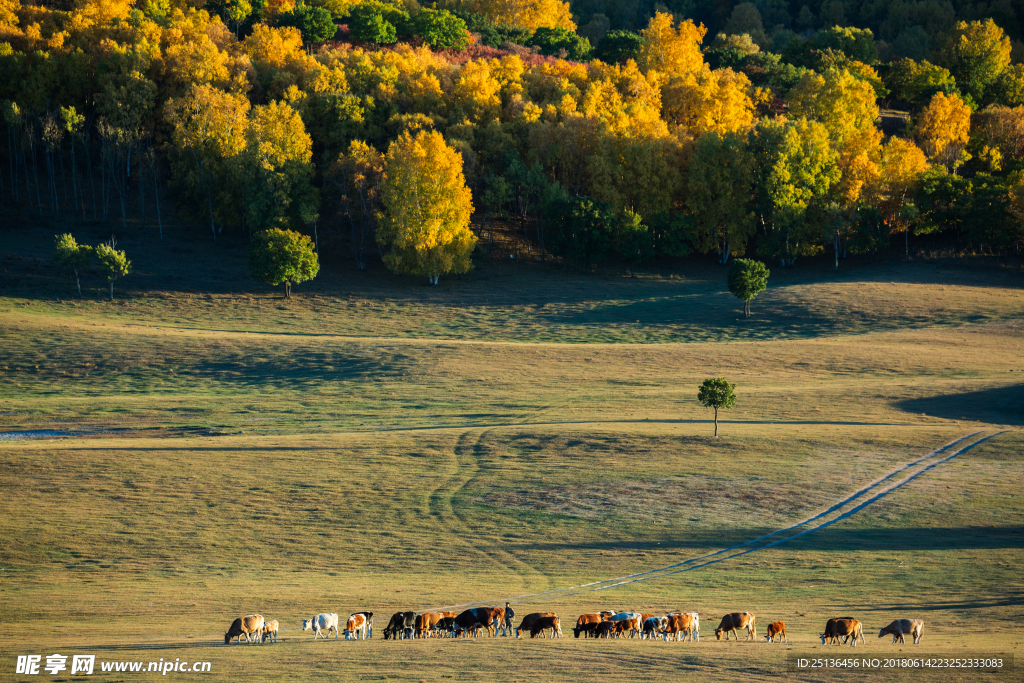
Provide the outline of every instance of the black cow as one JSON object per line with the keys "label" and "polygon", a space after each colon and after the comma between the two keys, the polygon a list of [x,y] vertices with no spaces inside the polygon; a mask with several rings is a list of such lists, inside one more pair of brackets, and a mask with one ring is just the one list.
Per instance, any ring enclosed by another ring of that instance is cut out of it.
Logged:
{"label": "black cow", "polygon": [[415,627],[416,613],[411,611],[399,612],[393,615],[384,631],[384,640],[398,640],[404,638],[410,638]]}
{"label": "black cow", "polygon": [[444,617],[435,625],[435,629],[440,637],[452,637],[454,629],[455,617]]}

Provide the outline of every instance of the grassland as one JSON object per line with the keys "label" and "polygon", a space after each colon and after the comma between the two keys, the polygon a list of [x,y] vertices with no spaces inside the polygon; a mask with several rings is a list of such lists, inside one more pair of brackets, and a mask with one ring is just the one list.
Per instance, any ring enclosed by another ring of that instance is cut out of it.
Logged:
{"label": "grassland", "polygon": [[[10,678],[16,653],[90,652],[102,659],[211,660],[215,679],[296,680],[575,680],[599,675],[628,681],[792,678],[786,656],[840,652],[815,644],[825,618],[850,613],[865,622],[868,645],[857,654],[1023,653],[1024,639],[1012,624],[1024,617],[1024,492],[1023,279],[1019,265],[965,260],[855,265],[835,275],[815,264],[777,273],[747,321],[715,268],[695,265],[629,279],[608,268],[584,278],[543,265],[491,266],[434,290],[378,271],[351,273],[337,264],[290,301],[244,278],[241,247],[136,237],[118,240],[137,258],[137,274],[115,288],[116,302],[103,301],[104,283],[91,281],[81,302],[46,266],[50,238],[43,228],[6,235],[0,303],[0,431],[58,430],[69,438],[0,442],[0,606],[0,679]],[[851,517],[797,540],[685,574],[596,593],[524,600],[516,612],[554,608],[566,621],[591,608],[701,611],[705,643],[676,645],[644,642],[313,642],[297,630],[298,620],[320,611],[374,610],[379,631],[390,612],[504,599],[660,567],[762,535],[803,517],[888,471],[968,432],[1007,430]],[[707,638],[721,613],[752,610],[762,624],[784,618],[792,645],[726,644]],[[283,622],[277,647],[223,647],[220,635],[233,617],[254,610]],[[738,382],[739,400],[716,439],[695,395],[698,382],[713,374]],[[926,638],[919,647],[890,645],[871,630],[904,615],[926,619]],[[953,675],[949,680],[1021,678],[1016,673]],[[843,675],[800,675],[801,680],[835,680]]]}

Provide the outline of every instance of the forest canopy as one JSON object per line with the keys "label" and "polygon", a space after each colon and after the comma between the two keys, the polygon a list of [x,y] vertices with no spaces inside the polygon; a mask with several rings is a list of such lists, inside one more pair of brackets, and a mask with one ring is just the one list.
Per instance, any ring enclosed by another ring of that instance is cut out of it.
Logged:
{"label": "forest canopy", "polygon": [[[647,260],[711,252],[723,263],[745,254],[786,266],[827,249],[840,257],[909,244],[910,236],[932,235],[988,250],[1018,254],[1024,240],[1019,216],[1024,214],[1024,69],[1019,20],[1011,3],[923,2],[672,2],[667,5],[623,0],[447,0],[423,8],[414,0],[59,0],[37,4],[0,0],[0,112],[7,135],[0,172],[2,201],[38,210],[120,222],[169,191],[183,217],[208,225],[212,241],[225,232],[248,236],[275,228],[313,234],[321,224],[350,233],[354,260],[361,270],[370,251],[410,271],[404,253],[427,253],[377,230],[390,214],[380,200],[391,187],[384,154],[401,140],[431,140],[440,155],[456,154],[460,180],[449,191],[473,212],[464,243],[482,250],[487,218],[503,217],[545,251],[588,269],[592,261],[615,255],[633,268]],[[470,264],[464,253],[450,267],[462,273]]]}

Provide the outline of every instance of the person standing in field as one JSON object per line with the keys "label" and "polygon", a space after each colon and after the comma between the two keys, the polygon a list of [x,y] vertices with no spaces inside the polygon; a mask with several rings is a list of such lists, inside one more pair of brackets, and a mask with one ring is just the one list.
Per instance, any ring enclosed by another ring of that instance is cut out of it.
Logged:
{"label": "person standing in field", "polygon": [[509,602],[506,601],[504,617],[504,635],[508,636],[512,628],[513,620],[515,615],[514,611],[511,607]]}

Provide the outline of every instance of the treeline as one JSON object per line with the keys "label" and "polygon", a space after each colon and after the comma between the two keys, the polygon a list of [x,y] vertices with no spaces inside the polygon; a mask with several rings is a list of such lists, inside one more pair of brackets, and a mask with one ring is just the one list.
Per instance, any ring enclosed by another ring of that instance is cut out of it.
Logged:
{"label": "treeline", "polygon": [[[435,276],[469,267],[468,250],[489,251],[496,217],[514,226],[516,237],[587,271],[593,262],[613,255],[634,266],[651,259],[715,252],[721,262],[746,254],[785,265],[827,249],[834,257],[908,246],[911,235],[940,234],[964,247],[1018,254],[1024,240],[1024,68],[1011,62],[1012,42],[993,20],[955,23],[927,59],[883,63],[871,30],[837,26],[798,36],[779,54],[762,49],[755,34],[720,34],[711,41],[704,26],[658,12],[639,33],[607,33],[594,48],[578,34],[568,5],[558,0],[465,0],[447,10],[371,0],[314,4],[240,0],[203,9],[167,0],[78,0],[72,9],[0,0],[0,103],[7,139],[0,168],[0,197],[38,211],[127,223],[132,206],[162,231],[161,188],[169,187],[181,215],[209,225],[212,241],[225,232],[247,235],[279,227],[318,237],[324,229],[346,234],[357,268],[376,252],[392,268]],[[903,107],[910,115],[880,115],[879,102]]]}

